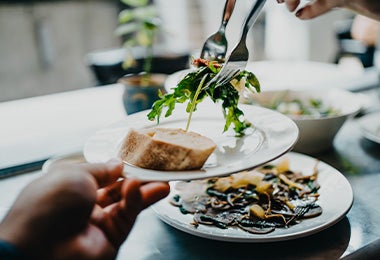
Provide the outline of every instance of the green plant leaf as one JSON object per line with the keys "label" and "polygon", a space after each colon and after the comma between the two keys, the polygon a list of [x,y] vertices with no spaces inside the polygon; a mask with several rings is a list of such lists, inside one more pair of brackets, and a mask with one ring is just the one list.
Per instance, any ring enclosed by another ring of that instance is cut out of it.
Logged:
{"label": "green plant leaf", "polygon": [[[247,84],[246,82],[246,87],[250,87],[248,86],[250,85],[254,87],[256,91],[256,92],[260,92],[261,86],[260,88],[260,84],[257,78],[252,72],[248,72],[248,75],[246,76],[247,82],[246,80]],[[249,85],[247,85],[248,82]]]}
{"label": "green plant leaf", "polygon": [[139,45],[146,47],[151,46],[153,41],[153,40],[149,33],[143,30],[140,31],[136,33],[136,39]]}
{"label": "green plant leaf", "polygon": [[133,10],[135,20],[136,19],[141,20],[143,21],[150,18],[158,17],[158,15],[156,7],[152,5],[153,6],[149,6],[136,8]]}
{"label": "green plant leaf", "polygon": [[147,30],[154,31],[158,29],[161,25],[161,20],[154,17],[154,18],[145,19],[144,24],[145,29]]}
{"label": "green plant leaf", "polygon": [[134,7],[146,6],[149,2],[149,0],[121,0],[121,2],[127,5]]}
{"label": "green plant leaf", "polygon": [[[181,103],[188,102],[186,108],[186,112],[191,113],[196,110],[197,105],[204,100],[205,97],[209,96],[214,103],[221,101],[225,120],[225,125],[223,130],[226,131],[232,126],[237,136],[244,135],[244,130],[252,125],[244,117],[244,113],[238,108],[239,100],[239,93],[230,82],[220,85],[212,84],[207,86],[207,88],[202,88],[221,70],[212,65],[198,68],[197,70],[189,73],[178,83],[171,94],[167,94],[161,97],[161,99],[155,102],[151,111],[147,117],[151,120],[156,119],[158,124],[164,107],[167,111],[164,117],[167,117],[171,115],[175,107],[175,103]],[[258,93],[260,89],[259,83],[254,74],[247,71],[242,72],[234,78],[240,80],[244,79],[248,82],[248,86],[251,90],[251,85]],[[202,86],[201,90],[198,86]]]}
{"label": "green plant leaf", "polygon": [[[145,47],[145,56],[143,69],[148,75],[151,71],[151,66],[153,51],[153,46],[156,39],[156,33],[161,26],[161,21],[159,18],[156,6],[152,4],[147,0],[120,0],[124,3],[134,8],[122,10],[119,14],[119,25],[114,32],[116,36],[123,36],[128,39],[135,39],[124,43],[124,48],[131,48],[137,46]],[[131,64],[129,59],[122,64],[124,68],[128,67]]]}
{"label": "green plant leaf", "polygon": [[129,22],[131,23],[124,24],[117,27],[115,31],[114,30],[115,35],[120,36],[129,34],[134,33],[138,30],[139,26],[139,24],[135,22]]}
{"label": "green plant leaf", "polygon": [[134,10],[127,9],[125,10],[123,10],[119,13],[118,18],[119,23],[124,24],[122,23],[127,23],[133,20],[135,16],[134,12],[132,11]]}

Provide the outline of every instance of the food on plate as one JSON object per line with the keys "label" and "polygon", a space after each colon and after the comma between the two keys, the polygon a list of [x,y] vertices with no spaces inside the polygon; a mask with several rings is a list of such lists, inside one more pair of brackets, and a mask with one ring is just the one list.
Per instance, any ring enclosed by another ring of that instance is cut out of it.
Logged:
{"label": "food on plate", "polygon": [[151,169],[172,171],[177,170],[185,170],[200,169],[215,149],[217,145],[209,138],[201,135],[197,133],[185,131],[181,129],[167,128],[152,128],[139,130],[131,129],[123,140],[122,145],[119,151],[119,155],[122,160],[139,167]]}
{"label": "food on plate", "polygon": [[297,117],[320,118],[331,116],[335,116],[340,114],[340,111],[322,101],[321,99],[315,98],[308,98],[304,100],[296,98],[292,99],[285,97],[281,98],[277,98],[270,104],[267,107],[278,111],[284,114]]}
{"label": "food on plate", "polygon": [[221,69],[223,64],[213,61],[209,61],[201,59],[194,59],[193,64],[197,69],[189,73],[177,84],[172,93],[168,93],[164,95],[160,94],[160,99],[153,104],[152,109],[148,115],[149,120],[157,120],[158,124],[164,109],[166,108],[165,117],[170,116],[175,108],[176,103],[184,103],[188,101],[186,111],[189,115],[186,130],[188,129],[192,113],[196,110],[198,104],[207,97],[210,97],[213,102],[221,102],[225,119],[224,131],[226,131],[232,126],[237,135],[243,135],[245,129],[252,125],[244,119],[244,113],[238,108],[239,98],[242,91],[247,90],[254,92],[260,92],[260,85],[256,77],[252,72],[242,71],[234,76],[231,80],[221,84],[209,83]]}
{"label": "food on plate", "polygon": [[210,225],[225,229],[234,227],[255,234],[265,234],[273,231],[277,228],[288,228],[302,221],[302,219],[316,217],[322,213],[322,209],[318,204],[318,191],[320,187],[317,181],[318,176],[317,163],[312,174],[303,176],[302,172],[291,171],[288,159],[276,164],[268,164],[250,171],[246,171],[234,174],[227,177],[211,178],[203,180],[195,180],[188,182],[176,182],[176,189],[179,192],[170,199],[171,204],[178,207],[183,214],[193,214],[193,226]]}

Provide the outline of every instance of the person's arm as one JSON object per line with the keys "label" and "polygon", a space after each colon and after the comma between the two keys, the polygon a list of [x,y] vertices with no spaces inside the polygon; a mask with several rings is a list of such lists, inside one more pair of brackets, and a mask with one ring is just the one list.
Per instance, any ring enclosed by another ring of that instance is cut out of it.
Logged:
{"label": "person's arm", "polygon": [[327,12],[336,7],[349,9],[353,11],[371,18],[378,20],[380,20],[380,1],[376,0],[315,0],[310,2],[303,6],[300,6],[300,0],[276,0],[280,3],[285,3],[289,11],[293,12],[297,10],[296,16],[301,19],[311,19],[321,15]]}
{"label": "person's arm", "polygon": [[123,165],[120,161],[112,161],[106,164],[62,164],[51,168],[50,172],[28,185],[20,194],[0,225],[0,240],[10,244],[21,253],[27,255],[32,259],[113,259],[117,254],[119,248],[126,238],[130,231],[138,214],[144,209],[167,195],[169,191],[169,187],[167,183],[154,182],[150,183],[143,183],[135,179],[123,179],[122,175]]}
{"label": "person's arm", "polygon": [[9,260],[26,260],[30,258],[22,252],[19,248],[17,248],[12,244],[8,242],[1,240],[0,241],[0,259]]}
{"label": "person's arm", "polygon": [[367,46],[376,46],[378,38],[380,28],[380,24],[379,22],[364,16],[360,15],[356,15],[353,21],[351,29],[351,35],[352,39],[358,40]]}

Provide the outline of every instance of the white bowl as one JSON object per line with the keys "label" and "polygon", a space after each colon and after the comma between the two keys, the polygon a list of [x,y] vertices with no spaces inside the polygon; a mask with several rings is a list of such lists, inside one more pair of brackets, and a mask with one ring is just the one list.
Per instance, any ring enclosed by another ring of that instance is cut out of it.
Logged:
{"label": "white bowl", "polygon": [[[320,62],[306,61],[256,61],[254,62],[248,62],[246,70],[253,72],[257,77],[262,86],[262,90],[268,91],[288,89],[301,90],[306,90],[315,88],[327,90],[331,87],[349,90],[357,90],[379,84],[378,70],[369,68],[361,72],[353,72],[345,69],[336,64]],[[175,87],[180,80],[192,69],[187,69],[176,72],[168,76],[165,86],[168,92],[171,92],[170,89]]]}
{"label": "white bowl", "polygon": [[282,97],[284,101],[298,99],[304,102],[308,101],[312,98],[321,100],[323,104],[339,111],[337,115],[330,115],[330,116],[314,118],[310,116],[295,116],[289,115],[295,122],[299,129],[299,139],[293,150],[302,153],[314,154],[328,150],[332,146],[334,138],[346,120],[358,113],[362,105],[361,99],[357,95],[346,90],[338,89],[331,89],[329,90],[284,90],[266,91],[250,96],[254,102],[262,106],[266,107],[273,102],[273,100]]}
{"label": "white bowl", "polygon": [[[261,62],[249,62],[246,69],[253,72],[257,75],[262,87],[263,92],[254,95],[254,98],[265,106],[266,100],[268,102],[282,93],[288,92],[288,97],[294,96],[306,100],[312,97],[320,99],[325,103],[341,111],[339,115],[316,119],[308,118],[298,118],[292,117],[299,128],[300,132],[299,140],[293,150],[303,153],[313,154],[324,151],[330,148],[337,133],[348,118],[352,117],[364,107],[368,99],[364,98],[362,94],[354,94],[348,90],[359,87],[356,83],[352,85],[346,83],[349,81],[356,82],[348,75],[339,70],[336,65],[330,64],[311,62],[288,63],[280,62],[263,61]],[[169,75],[165,83],[165,89],[170,93],[177,83],[193,69],[186,69]],[[333,89],[328,86],[334,86]]]}

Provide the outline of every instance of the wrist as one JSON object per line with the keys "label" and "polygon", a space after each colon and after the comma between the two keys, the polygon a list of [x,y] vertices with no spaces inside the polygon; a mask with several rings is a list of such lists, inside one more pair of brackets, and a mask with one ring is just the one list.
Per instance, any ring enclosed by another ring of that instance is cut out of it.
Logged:
{"label": "wrist", "polygon": [[4,259],[11,260],[15,259],[20,260],[29,259],[26,254],[25,254],[18,248],[12,244],[4,240],[0,240],[0,259]]}
{"label": "wrist", "polygon": [[[25,214],[17,214],[17,210],[13,210],[11,209],[3,220],[0,224],[0,259],[37,259],[29,256],[35,255],[31,250],[36,248],[35,244],[37,241],[30,236],[30,232],[28,232],[28,226],[25,222],[24,218],[22,216]],[[6,254],[12,255],[13,252],[21,256],[18,258],[14,258]],[[4,258],[2,254],[5,254]]]}

